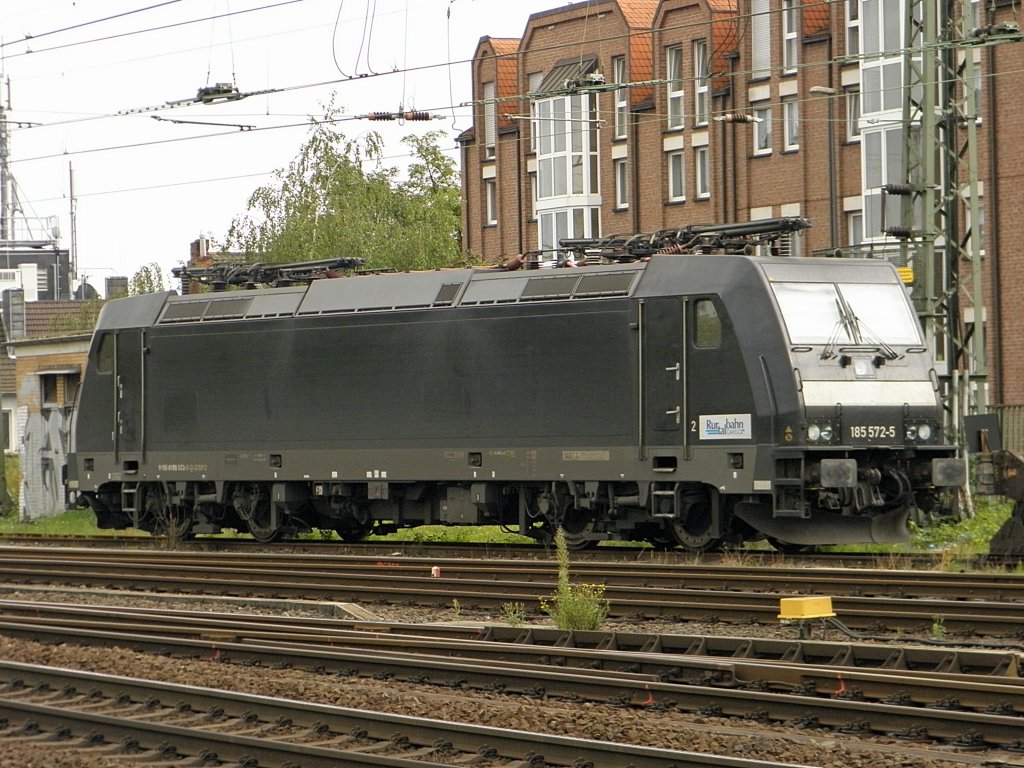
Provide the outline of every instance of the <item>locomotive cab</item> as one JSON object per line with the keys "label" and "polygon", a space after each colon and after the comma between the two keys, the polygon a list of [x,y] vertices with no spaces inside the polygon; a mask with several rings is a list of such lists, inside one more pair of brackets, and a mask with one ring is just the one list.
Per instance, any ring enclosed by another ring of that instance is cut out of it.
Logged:
{"label": "locomotive cab", "polygon": [[946,443],[937,375],[905,288],[889,263],[848,261],[830,269],[827,275],[792,264],[766,264],[764,268],[785,337],[789,371],[779,392],[773,439],[771,504],[743,504],[737,513],[772,538],[786,543],[900,542],[908,540],[908,520],[954,507],[943,496],[965,482],[965,464]]}

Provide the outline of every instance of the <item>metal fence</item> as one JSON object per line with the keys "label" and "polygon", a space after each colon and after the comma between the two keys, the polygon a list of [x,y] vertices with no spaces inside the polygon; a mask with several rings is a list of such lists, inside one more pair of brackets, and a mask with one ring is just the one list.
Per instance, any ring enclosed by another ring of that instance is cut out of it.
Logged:
{"label": "metal fence", "polygon": [[1024,405],[1002,405],[1000,406],[993,406],[991,410],[996,413],[999,417],[1001,427],[1002,447],[1013,451],[1024,456]]}

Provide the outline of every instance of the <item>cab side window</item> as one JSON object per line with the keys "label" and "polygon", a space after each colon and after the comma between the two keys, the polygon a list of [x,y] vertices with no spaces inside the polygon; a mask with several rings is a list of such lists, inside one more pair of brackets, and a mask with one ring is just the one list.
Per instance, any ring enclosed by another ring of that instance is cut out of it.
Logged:
{"label": "cab side window", "polygon": [[712,299],[700,299],[694,303],[694,328],[693,343],[696,348],[716,348],[720,346],[722,338],[722,323]]}
{"label": "cab side window", "polygon": [[103,335],[100,339],[96,354],[96,363],[98,372],[103,373],[111,373],[114,369],[115,343],[115,336],[111,332]]}

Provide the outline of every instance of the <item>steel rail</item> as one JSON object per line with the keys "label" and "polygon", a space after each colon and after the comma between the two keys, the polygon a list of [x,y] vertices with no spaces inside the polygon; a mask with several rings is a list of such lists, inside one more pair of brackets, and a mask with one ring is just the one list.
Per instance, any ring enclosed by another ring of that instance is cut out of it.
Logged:
{"label": "steel rail", "polygon": [[[1024,574],[1003,572],[977,573],[894,570],[879,571],[871,569],[787,567],[768,562],[772,592],[825,592],[841,595],[1024,601]],[[557,574],[557,565],[549,560],[474,560],[400,556],[391,558],[306,554],[244,553],[220,553],[215,561],[219,566],[285,574],[357,578],[378,573],[385,567],[391,575],[413,578],[429,575],[436,566],[445,577],[473,581],[482,578],[553,584]],[[573,575],[579,580],[611,586],[686,588],[715,590],[748,591],[765,590],[766,572],[751,565],[716,565],[649,564],[587,561],[572,564]],[[63,562],[76,560],[85,562],[183,566],[193,562],[204,566],[211,560],[205,552],[155,552],[151,550],[105,550],[63,548],[41,557],[54,557]],[[32,548],[0,547],[0,562],[15,558],[38,559]]]}
{"label": "steel rail", "polygon": [[[341,601],[350,600],[412,602],[423,605],[450,605],[454,597],[462,604],[496,609],[515,599],[536,610],[544,596],[537,593],[555,588],[553,583],[436,578],[425,575],[411,579],[391,575],[386,567],[369,574],[340,576],[333,580],[326,572],[276,571],[264,568],[220,566],[198,562],[176,567],[166,562],[155,563],[133,562],[128,569],[124,564],[39,558],[0,560],[0,578],[10,584],[25,583],[72,584],[78,586],[118,586],[162,592],[194,591],[201,594],[282,596]],[[927,632],[940,619],[945,630],[964,630],[974,634],[1017,635],[1024,633],[1024,614],[1020,604],[983,601],[836,596],[832,600],[835,611],[848,626]],[[611,586],[604,591],[613,616],[654,617],[711,622],[741,622],[778,623],[779,599],[791,595],[775,592],[742,592],[702,589]],[[771,572],[764,573],[765,580],[771,581]]]}
{"label": "steel rail", "polygon": [[[222,534],[217,536],[203,536],[177,543],[179,550],[227,553],[244,552],[271,552],[277,556],[312,554],[335,556],[387,557],[406,551],[411,555],[437,557],[526,557],[551,558],[551,546],[539,543],[445,542],[366,540],[351,542],[317,538],[285,539],[269,545],[255,540],[246,535],[232,537]],[[742,558],[761,565],[819,564],[874,568],[932,568],[943,562],[944,552],[895,552],[891,553],[810,551],[785,553],[767,549],[744,549],[731,551],[695,553],[680,549],[656,549],[644,544],[620,544],[572,552],[575,561],[646,562],[650,564],[676,564],[697,560],[705,565]],[[48,547],[111,548],[134,550],[163,550],[169,545],[166,538],[128,531],[120,533],[105,533],[91,536],[20,533],[3,535],[4,544]],[[974,569],[1014,563],[992,555],[983,554],[954,560],[963,568]]]}
{"label": "steel rail", "polygon": [[[749,680],[740,681],[735,664],[720,660],[688,660],[689,671],[701,670],[701,679],[668,680],[664,676],[629,672],[555,667],[547,663],[517,663],[489,658],[449,658],[429,653],[412,653],[400,648],[335,647],[214,637],[199,639],[67,627],[58,623],[50,625],[0,621],[2,633],[65,643],[71,641],[129,647],[155,653],[203,657],[212,661],[274,666],[286,658],[291,665],[323,674],[361,675],[440,685],[519,693],[530,696],[568,696],[643,707],[668,707],[709,714],[784,722],[801,721],[827,727],[893,735],[925,735],[961,745],[1023,747],[1024,720],[1018,712],[1024,712],[1020,685],[980,682],[965,678],[954,687],[966,697],[982,696],[983,688],[1010,707],[996,712],[963,711],[959,702],[932,700],[933,706],[915,706],[911,694],[885,702],[866,701],[856,693],[883,678],[881,674],[813,668],[807,684],[792,692],[779,692],[763,684],[771,665],[743,665]],[[923,676],[905,675],[898,687],[919,696],[922,689],[950,691],[950,680],[930,680]]]}
{"label": "steel rail", "polygon": [[[305,616],[236,613],[232,614],[139,607],[0,600],[0,617],[24,623],[93,629],[121,626],[132,632],[156,632],[169,635],[299,641],[332,646],[369,644],[423,647],[451,655],[484,647],[482,654],[489,658],[537,656],[546,664],[608,670],[620,668],[679,679],[681,657],[732,658],[738,664],[770,663],[777,672],[786,665],[795,670],[818,666],[834,670],[864,670],[951,679],[1019,685],[1024,694],[1020,652],[907,645],[861,644],[704,636],[684,636],[588,631],[571,631],[534,627],[386,624],[364,621],[344,621]],[[801,686],[809,682],[798,674],[797,678],[775,677],[775,681]],[[988,706],[993,702],[986,701],[973,706]]]}
{"label": "steel rail", "polygon": [[[530,765],[531,755],[542,756],[541,765],[572,766],[584,761],[611,768],[682,768],[701,766],[728,768],[772,768],[786,764],[573,738],[364,711],[284,699],[0,661],[0,676],[7,684],[0,694],[0,712],[21,720],[27,718],[52,732],[67,728],[81,735],[98,729],[121,736],[129,734],[147,749],[157,750],[160,745],[180,745],[188,754],[242,765],[256,758],[259,765],[302,765],[306,768],[361,766],[406,767],[437,764],[437,756],[454,751],[470,756],[518,759]],[[193,712],[223,712],[218,721],[205,727],[176,725],[160,721],[154,709],[181,712],[183,700]],[[96,695],[123,702],[128,712],[118,715],[75,709],[75,691],[89,689],[90,709],[96,710]],[[305,739],[321,737],[322,743],[274,738],[282,722],[301,732]],[[50,698],[44,705],[30,701],[32,688],[68,693],[59,703]],[[266,732],[262,738],[250,735],[261,727]],[[227,723],[236,727],[218,732]]]}

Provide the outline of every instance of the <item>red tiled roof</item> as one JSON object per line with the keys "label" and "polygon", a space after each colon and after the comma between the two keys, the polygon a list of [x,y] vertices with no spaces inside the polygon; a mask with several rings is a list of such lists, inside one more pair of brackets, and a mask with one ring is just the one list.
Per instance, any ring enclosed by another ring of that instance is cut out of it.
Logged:
{"label": "red tiled roof", "polygon": [[[629,77],[633,82],[653,79],[653,37],[652,24],[660,0],[617,0],[617,4],[630,31]],[[653,92],[653,86],[630,88],[631,105],[635,106],[650,98]],[[644,30],[641,34],[638,30]]]}
{"label": "red tiled roof", "polygon": [[[51,300],[26,302],[26,334],[29,339],[85,334],[92,333],[95,318],[87,313],[86,308],[97,306],[95,302],[72,300],[55,301]],[[0,351],[0,392],[14,392],[16,388],[15,371],[15,361],[7,355],[5,351]],[[0,343],[6,342],[6,330],[0,326]]]}
{"label": "red tiled roof", "polygon": [[481,39],[480,48],[489,45],[490,51],[496,59],[496,80],[495,87],[497,99],[509,99],[505,101],[499,101],[497,105],[498,127],[506,127],[510,123],[509,116],[518,112],[517,103],[511,99],[519,93],[518,74],[518,52],[520,40],[516,38],[497,38],[485,37]]}
{"label": "red tiled roof", "polygon": [[26,332],[28,338],[40,338],[91,332],[94,324],[87,316],[87,308],[98,304],[94,301],[65,300],[61,301],[49,300],[31,302],[26,302]]}
{"label": "red tiled roof", "polygon": [[829,29],[830,17],[830,6],[831,0],[805,0],[802,13],[803,31],[803,36],[814,36],[825,32]]}

